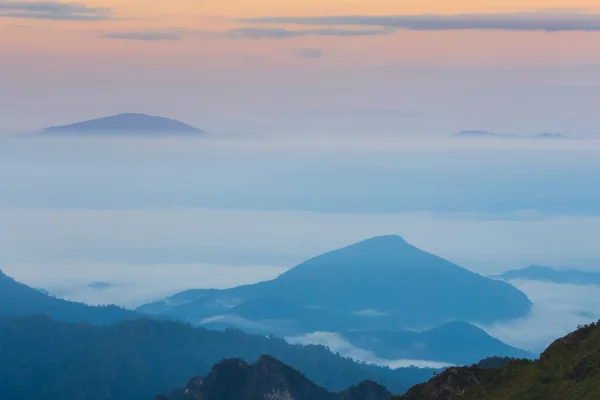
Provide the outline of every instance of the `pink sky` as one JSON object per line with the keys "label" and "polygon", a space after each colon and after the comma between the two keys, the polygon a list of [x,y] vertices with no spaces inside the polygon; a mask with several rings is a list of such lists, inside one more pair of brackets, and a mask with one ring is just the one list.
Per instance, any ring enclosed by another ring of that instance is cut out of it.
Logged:
{"label": "pink sky", "polygon": [[[0,0],[0,113],[3,131],[25,130],[120,112],[139,111],[175,117],[215,131],[284,129],[288,117],[297,119],[316,110],[340,114],[360,110],[384,110],[413,115],[411,121],[388,122],[418,132],[444,132],[461,126],[512,130],[545,129],[592,133],[598,121],[589,104],[600,99],[600,17],[595,0],[573,2],[564,0],[458,1],[427,0],[400,5],[387,0],[343,0],[315,1],[233,0],[225,2],[134,0],[83,1],[78,3]],[[251,21],[247,18],[275,17],[270,21]],[[338,18],[312,21],[309,16]],[[373,16],[384,16],[385,26]]]}

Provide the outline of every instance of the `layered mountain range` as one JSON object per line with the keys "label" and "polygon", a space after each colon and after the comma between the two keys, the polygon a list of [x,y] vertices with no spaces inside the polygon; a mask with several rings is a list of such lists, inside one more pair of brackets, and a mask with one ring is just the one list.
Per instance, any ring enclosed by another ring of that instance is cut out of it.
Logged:
{"label": "layered mountain range", "polygon": [[215,365],[207,377],[193,377],[184,389],[174,390],[166,394],[156,396],[155,400],[232,400],[236,399],[265,400],[385,400],[472,400],[594,400],[600,398],[600,323],[580,327],[577,331],[557,340],[546,349],[537,361],[497,358],[487,359],[471,366],[461,367],[451,367],[434,375],[429,381],[416,385],[400,396],[391,397],[388,390],[373,382],[365,381],[341,393],[332,393],[312,383],[299,372],[268,356],[261,357],[257,363],[250,365],[241,360],[225,360]]}
{"label": "layered mountain range", "polygon": [[237,330],[221,332],[207,330],[179,322],[145,317],[138,313],[113,306],[95,307],[56,298],[18,282],[0,272],[0,376],[0,398],[53,399],[72,400],[85,398],[143,400],[175,387],[183,387],[190,376],[208,373],[213,364],[228,358],[237,358],[254,363],[262,354],[270,354],[303,373],[312,380],[329,391],[336,392],[366,380],[373,380],[399,393],[430,376],[433,370],[416,368],[393,369],[359,363],[335,354],[322,346],[294,346],[281,339],[247,334]]}
{"label": "layered mountain range", "polygon": [[[64,400],[85,398],[143,400],[160,393],[182,393],[170,389],[184,386],[190,376],[202,376],[194,382],[217,382],[199,387],[199,398],[221,398],[213,365],[239,365],[230,396],[255,392],[264,399],[266,385],[245,387],[265,369],[284,370],[285,379],[274,386],[273,399],[300,398],[308,394],[340,399],[379,399],[389,393],[379,385],[394,393],[403,393],[412,385],[424,381],[434,373],[433,369],[409,368],[393,369],[355,362],[329,351],[326,347],[294,345],[264,333],[301,334],[319,331],[336,332],[355,346],[364,348],[383,358],[403,358],[448,361],[452,364],[467,364],[488,356],[533,357],[530,353],[508,346],[491,337],[471,323],[446,321],[497,322],[525,315],[531,307],[530,299],[510,284],[480,276],[443,259],[418,249],[397,236],[383,236],[364,241],[308,260],[271,281],[225,290],[191,290],[133,311],[114,306],[98,307],[63,300],[18,282],[0,272],[0,375],[7,384],[0,385],[0,398],[26,398],[30,400],[57,398]],[[288,382],[298,382],[308,392],[297,392]],[[221,331],[211,331],[194,325],[217,328]],[[231,327],[262,334],[251,335]],[[367,397],[349,397],[361,392]],[[225,359],[237,360],[218,364]]]}

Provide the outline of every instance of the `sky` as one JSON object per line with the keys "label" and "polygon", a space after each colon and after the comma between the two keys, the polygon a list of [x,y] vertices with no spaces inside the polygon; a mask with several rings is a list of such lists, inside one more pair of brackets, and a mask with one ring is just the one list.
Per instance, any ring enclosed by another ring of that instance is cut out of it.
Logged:
{"label": "sky", "polygon": [[354,0],[304,1],[246,0],[224,1],[84,0],[77,2],[0,0],[0,102],[1,132],[14,133],[122,112],[144,112],[176,118],[213,132],[328,132],[344,130],[443,134],[463,129],[487,129],[518,133],[525,132],[558,131],[575,135],[595,135],[599,120],[594,106],[600,99],[600,8],[595,0],[428,1]]}

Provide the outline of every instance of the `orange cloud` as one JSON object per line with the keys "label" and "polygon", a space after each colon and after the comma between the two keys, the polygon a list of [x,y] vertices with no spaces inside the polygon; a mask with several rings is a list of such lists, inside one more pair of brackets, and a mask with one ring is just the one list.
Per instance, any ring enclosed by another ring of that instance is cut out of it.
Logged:
{"label": "orange cloud", "polygon": [[[352,65],[356,67],[372,64],[447,65],[519,65],[565,63],[579,64],[600,62],[599,33],[564,33],[557,35],[535,32],[413,32],[401,31],[394,34],[378,26],[366,26],[358,33],[341,26],[299,26],[234,23],[239,18],[277,16],[366,15],[488,13],[523,11],[552,8],[590,10],[598,6],[598,0],[467,0],[450,2],[446,0],[425,0],[410,2],[395,2],[388,0],[232,0],[210,1],[184,0],[81,0],[88,9],[109,10],[113,19],[80,21],[76,20],[0,19],[0,54],[10,54],[11,63],[23,64],[30,63],[32,58],[64,56],[81,64],[105,63],[112,66],[125,65],[167,65],[171,68],[191,68],[198,65],[222,65],[239,63],[239,56],[255,57],[259,55],[270,65],[283,66],[298,62],[297,58],[289,55],[304,48],[324,50],[327,56],[314,65]],[[261,39],[271,37],[286,37],[286,40],[244,40],[244,38]]]}
{"label": "orange cloud", "polygon": [[479,12],[494,12],[527,11],[549,9],[588,9],[592,10],[600,8],[597,0],[464,0],[460,1],[434,0],[422,0],[410,2],[398,2],[387,0],[287,0],[237,0],[215,1],[179,0],[161,1],[155,0],[90,0],[85,3],[99,7],[109,7],[122,11],[127,14],[177,16],[183,17],[192,15],[202,16],[247,17],[269,15],[287,16],[337,14],[415,14],[428,13],[445,14]]}

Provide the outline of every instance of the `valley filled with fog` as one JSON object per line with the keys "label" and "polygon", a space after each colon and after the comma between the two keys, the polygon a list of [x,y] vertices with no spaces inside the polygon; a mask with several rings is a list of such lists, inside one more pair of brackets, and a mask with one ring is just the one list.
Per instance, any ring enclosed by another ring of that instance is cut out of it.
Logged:
{"label": "valley filled with fog", "polygon": [[[193,139],[131,139],[4,137],[0,147],[0,260],[3,271],[33,287],[42,288],[61,298],[95,304],[115,303],[130,308],[191,288],[225,288],[272,279],[308,258],[377,235],[398,234],[412,244],[480,274],[489,275],[534,264],[600,271],[600,250],[595,239],[600,231],[600,185],[595,184],[600,163],[596,156],[600,143],[593,140],[465,140],[441,136],[347,135],[210,135]],[[527,281],[514,282],[535,303],[530,316],[506,323],[482,326],[488,333],[508,343],[537,353],[555,337],[599,317],[600,288]],[[342,354],[366,361],[401,366],[403,361],[382,360],[353,347],[329,332],[294,339],[325,344]]]}

